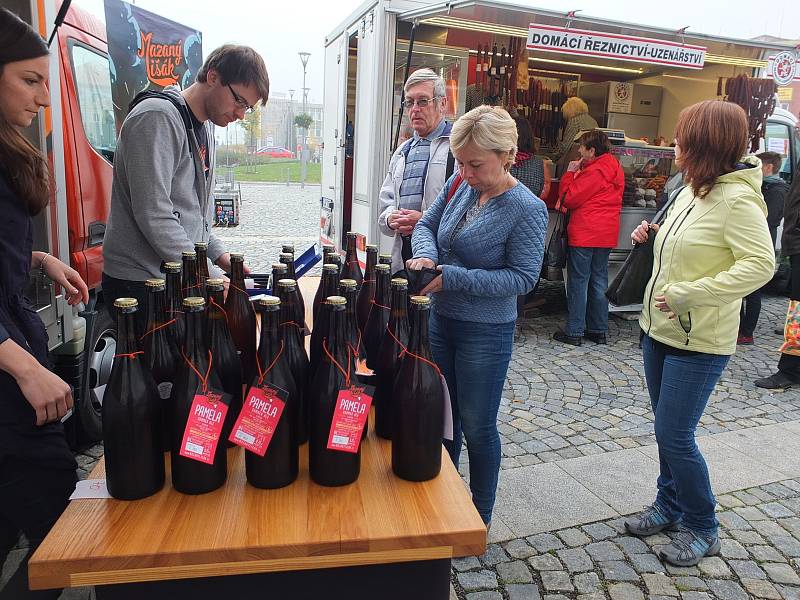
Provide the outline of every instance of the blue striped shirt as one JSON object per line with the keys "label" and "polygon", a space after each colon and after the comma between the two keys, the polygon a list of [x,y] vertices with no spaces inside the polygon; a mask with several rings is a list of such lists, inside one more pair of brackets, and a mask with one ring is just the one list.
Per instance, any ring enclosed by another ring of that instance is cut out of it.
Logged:
{"label": "blue striped shirt", "polygon": [[419,136],[416,132],[410,142],[411,146],[406,158],[403,180],[400,187],[398,204],[399,208],[421,211],[427,166],[430,159],[430,150],[432,141],[443,134],[447,124],[443,118],[439,125],[430,133],[424,137]]}

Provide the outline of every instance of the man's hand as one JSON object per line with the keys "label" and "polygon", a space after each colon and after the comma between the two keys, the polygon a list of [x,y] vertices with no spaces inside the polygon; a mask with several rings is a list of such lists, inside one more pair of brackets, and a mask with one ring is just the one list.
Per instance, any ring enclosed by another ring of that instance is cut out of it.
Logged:
{"label": "man's hand", "polygon": [[[221,268],[227,273],[231,273],[231,256],[229,252],[226,252],[218,257],[215,264]],[[245,263],[243,266],[244,270],[244,274],[247,275],[251,273],[250,267]]]}
{"label": "man's hand", "polygon": [[413,228],[422,216],[422,212],[406,209],[399,209],[401,210],[394,211],[388,216],[387,223],[390,228],[395,230],[402,235],[409,235],[413,232]]}
{"label": "man's hand", "polygon": [[574,160],[569,162],[567,170],[569,172],[576,172],[581,169],[582,160],[578,159],[579,160]]}

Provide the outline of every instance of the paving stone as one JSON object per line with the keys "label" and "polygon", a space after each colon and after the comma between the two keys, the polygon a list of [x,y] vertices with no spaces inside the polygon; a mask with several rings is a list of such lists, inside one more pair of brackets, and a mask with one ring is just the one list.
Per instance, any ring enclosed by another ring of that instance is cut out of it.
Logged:
{"label": "paving stone", "polygon": [[501,563],[497,565],[497,574],[502,582],[511,584],[516,583],[533,583],[533,578],[526,564],[521,561],[512,561],[514,562]]}
{"label": "paving stone", "polygon": [[758,508],[768,516],[774,519],[795,516],[795,513],[782,504],[778,502],[773,502],[761,505]]}
{"label": "paving stone", "polygon": [[772,540],[776,548],[782,553],[790,557],[800,557],[800,540],[789,536],[777,538]]}
{"label": "paving stone", "polygon": [[[747,521],[754,522],[768,519],[768,517],[755,506],[748,506],[734,509],[735,513]],[[748,529],[751,527],[735,527],[738,529]]]}
{"label": "paving stone", "polygon": [[645,554],[650,552],[650,548],[641,539],[631,536],[623,536],[611,540],[615,543],[622,549],[624,553],[630,556],[638,554]]}
{"label": "paving stone", "polygon": [[519,559],[525,559],[538,553],[534,548],[533,548],[523,539],[511,540],[506,544],[505,549],[506,551],[511,557]]}
{"label": "paving stone", "polygon": [[695,591],[708,589],[707,584],[701,578],[692,576],[682,576],[673,578],[676,587],[680,592],[689,591]]}
{"label": "paving stone", "polygon": [[505,588],[509,600],[541,600],[540,592],[538,586],[534,584],[516,585],[507,585]]}
{"label": "paving stone", "polygon": [[602,590],[604,586],[603,586],[596,572],[589,572],[583,573],[574,576],[573,581],[576,591],[580,594],[588,594]]}
{"label": "paving stone", "polygon": [[750,546],[749,551],[752,556],[758,563],[775,562],[786,562],[786,558],[779,552],[771,546]]}
{"label": "paving stone", "polygon": [[537,571],[558,571],[563,569],[563,566],[555,556],[548,554],[535,556],[528,559],[528,563]]}
{"label": "paving stone", "polygon": [[593,569],[593,564],[590,557],[583,548],[571,548],[557,551],[558,556],[566,567],[571,573],[589,571]]}
{"label": "paving stone", "polygon": [[781,593],[775,588],[773,584],[767,581],[759,579],[749,579],[743,578],[742,583],[748,593],[752,595],[756,598],[762,598],[772,600],[781,600]]}
{"label": "paving stone", "polygon": [[783,528],[780,524],[773,520],[769,520],[765,521],[759,521],[753,522],[753,528],[760,534],[770,540],[774,539],[777,537],[783,537],[787,535],[787,530]]}
{"label": "paving stone", "polygon": [[665,573],[665,565],[660,561],[656,555],[652,554],[637,554],[631,556],[630,560],[635,570],[640,573]]}
{"label": "paving stone", "polygon": [[731,511],[724,511],[716,514],[718,521],[724,526],[729,529],[744,530],[752,529],[752,525],[737,512]]}
{"label": "paving stone", "polygon": [[581,546],[589,543],[591,540],[585,533],[578,529],[574,528],[570,528],[556,532],[559,538],[567,545],[572,547]]}
{"label": "paving stone", "polygon": [[608,591],[612,600],[643,600],[644,596],[640,589],[628,583],[620,583],[609,586]]}
{"label": "paving stone", "polygon": [[452,559],[452,566],[458,571],[466,571],[476,569],[481,567],[481,564],[477,557],[473,556],[464,557],[456,558]]}
{"label": "paving stone", "polygon": [[497,588],[498,584],[496,575],[492,571],[484,570],[483,571],[459,573],[457,579],[459,583],[465,591],[472,591],[476,590]]}
{"label": "paving stone", "polygon": [[605,579],[616,581],[639,581],[639,575],[626,563],[622,561],[609,561],[605,562],[599,562],[598,564],[603,573],[604,580]]}
{"label": "paving stone", "polygon": [[565,591],[570,592],[574,590],[574,587],[571,582],[569,574],[564,571],[546,571],[541,573],[542,582],[545,589],[552,591]]}
{"label": "paving stone", "polygon": [[544,596],[544,600],[568,600],[570,599],[566,596],[562,594],[548,594]]}
{"label": "paving stone", "polygon": [[670,563],[663,563],[666,570],[668,574],[676,576],[699,576],[701,573],[697,566],[691,567],[681,567],[669,564]]}
{"label": "paving stone", "polygon": [[686,592],[682,592],[681,595],[682,600],[711,600],[711,597],[708,593],[695,591],[690,591]]}
{"label": "paving stone", "polygon": [[603,523],[596,523],[582,526],[583,531],[587,533],[593,540],[598,541],[614,537],[618,534],[614,529]]}
{"label": "paving stone", "polygon": [[776,586],[785,600],[800,600],[800,588],[796,587],[792,587],[781,585]]}
{"label": "paving stone", "polygon": [[679,592],[669,576],[661,574],[652,573],[641,575],[646,587],[651,595],[670,596],[678,596]]}
{"label": "paving stone", "polygon": [[761,535],[754,531],[748,530],[731,530],[731,535],[744,545],[762,545],[766,543],[766,540]]}
{"label": "paving stone", "polygon": [[467,600],[503,600],[503,597],[501,593],[496,591],[485,591],[481,592],[470,593],[466,595]]}
{"label": "paving stone", "polygon": [[729,539],[720,539],[721,545],[721,553],[723,557],[731,559],[747,559],[749,555],[747,549],[741,544],[737,540]]}
{"label": "paving stone", "polygon": [[595,592],[587,594],[580,594],[577,596],[577,600],[606,600],[606,596],[603,592],[597,591],[599,592]]}
{"label": "paving stone", "polygon": [[552,534],[548,533],[542,533],[526,538],[527,542],[531,544],[538,552],[543,553],[553,550],[557,550],[565,547],[559,538]]}
{"label": "paving stone", "polygon": [[740,579],[766,579],[767,577],[763,570],[753,561],[746,561],[732,560],[727,563],[734,570]]}
{"label": "paving stone", "polygon": [[496,565],[502,562],[506,562],[510,560],[504,550],[498,544],[490,544],[481,559],[484,564],[491,567]]}
{"label": "paving stone", "polygon": [[711,579],[707,581],[710,591],[719,600],[747,600],[748,596],[739,584],[733,581],[727,580]]}
{"label": "paving stone", "polygon": [[697,566],[702,573],[710,577],[717,578],[729,578],[733,575],[724,561],[718,557],[705,557],[700,560]]}
{"label": "paving stone", "polygon": [[586,552],[596,561],[610,561],[623,560],[624,556],[617,546],[608,541],[591,543],[585,547]]}
{"label": "paving stone", "polygon": [[770,580],[776,583],[800,586],[800,577],[789,565],[785,564],[768,563],[761,565]]}

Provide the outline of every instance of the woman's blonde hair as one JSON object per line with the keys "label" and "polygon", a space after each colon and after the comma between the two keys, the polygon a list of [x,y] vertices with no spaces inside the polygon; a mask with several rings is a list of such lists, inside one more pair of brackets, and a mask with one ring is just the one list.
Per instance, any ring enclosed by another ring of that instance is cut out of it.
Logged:
{"label": "woman's blonde hair", "polygon": [[450,147],[455,154],[471,142],[482,150],[495,152],[499,155],[507,154],[506,167],[513,165],[517,151],[518,134],[516,124],[507,111],[500,107],[482,105],[468,112],[458,119],[453,125],[450,137]]}
{"label": "woman's blonde hair", "polygon": [[563,117],[568,120],[578,115],[590,112],[589,111],[588,106],[581,98],[575,96],[567,99],[567,101],[562,105],[561,110]]}

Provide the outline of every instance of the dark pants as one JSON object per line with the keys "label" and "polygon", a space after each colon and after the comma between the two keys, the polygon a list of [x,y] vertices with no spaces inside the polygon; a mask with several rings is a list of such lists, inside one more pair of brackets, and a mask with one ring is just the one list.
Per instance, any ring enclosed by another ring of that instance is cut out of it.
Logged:
{"label": "dark pants", "polygon": [[660,473],[657,482],[658,491],[655,503],[664,515],[672,521],[682,517],[685,525],[694,531],[716,536],[718,524],[714,513],[716,503],[712,490],[706,463],[696,443],[695,431],[710,396],[729,360],[729,356],[695,352],[673,353],[665,346],[645,335],[642,340],[645,376],[655,419],[654,425],[659,457]]}
{"label": "dark pants", "polygon": [[[778,370],[788,378],[796,383],[800,383],[800,356],[781,353],[778,365]],[[790,263],[791,267],[790,274],[790,298],[793,300],[800,300],[800,254],[790,256]]]}
{"label": "dark pants", "polygon": [[568,250],[567,270],[568,274],[567,288],[568,316],[564,331],[568,336],[582,337],[585,332],[596,334],[606,334],[608,330],[608,301],[605,295],[608,284],[608,260],[610,253],[610,248],[571,247]]}
{"label": "dark pants", "polygon": [[116,313],[113,304],[116,299],[124,297],[131,298],[135,298],[139,304],[139,309],[136,314],[136,326],[138,336],[141,336],[145,330],[147,318],[147,294],[144,282],[124,280],[111,277],[103,272],[102,281],[102,286],[105,303],[105,308],[113,321],[116,321]]}
{"label": "dark pants", "polygon": [[760,314],[762,305],[762,293],[760,289],[750,294],[743,299],[740,319],[739,336],[752,337],[756,328]]}
{"label": "dark pants", "polygon": [[0,567],[4,564],[8,554],[15,544],[20,532],[24,533],[29,543],[29,548],[23,562],[7,584],[0,592],[0,600],[57,599],[62,590],[50,590],[33,592],[28,590],[28,560],[45,537],[67,506],[69,497],[74,489],[77,477],[73,469],[55,469],[9,457],[0,459]]}

